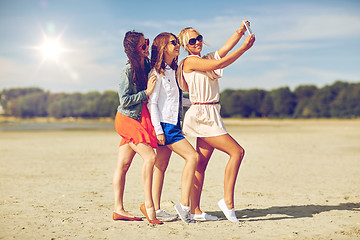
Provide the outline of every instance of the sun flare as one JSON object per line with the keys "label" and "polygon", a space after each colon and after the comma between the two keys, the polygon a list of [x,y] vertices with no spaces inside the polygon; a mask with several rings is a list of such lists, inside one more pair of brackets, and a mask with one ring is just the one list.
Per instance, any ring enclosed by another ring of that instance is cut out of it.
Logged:
{"label": "sun flare", "polygon": [[45,41],[39,48],[43,55],[44,60],[50,59],[53,60],[58,60],[58,58],[60,55],[64,50],[61,46],[60,42],[58,40],[54,40],[46,39]]}
{"label": "sun flare", "polygon": [[74,80],[76,80],[80,77],[76,70],[70,64],[74,58],[69,59],[70,55],[77,50],[72,49],[67,47],[66,41],[62,42],[64,31],[62,31],[59,35],[55,36],[53,30],[49,31],[49,35],[42,30],[42,42],[35,46],[30,46],[26,48],[28,48],[36,51],[36,57],[41,59],[37,67],[37,71],[44,69],[54,69],[58,70],[66,74]]}

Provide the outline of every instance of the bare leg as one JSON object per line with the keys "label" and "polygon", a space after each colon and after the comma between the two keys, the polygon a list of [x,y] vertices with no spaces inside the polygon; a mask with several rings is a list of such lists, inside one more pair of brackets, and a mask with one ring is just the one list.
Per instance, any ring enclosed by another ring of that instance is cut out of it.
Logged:
{"label": "bare leg", "polygon": [[165,146],[160,146],[157,150],[157,152],[153,175],[152,193],[155,211],[160,209],[160,202],[163,185],[164,180],[165,172],[167,168],[172,151],[167,147]]}
{"label": "bare leg", "polygon": [[182,175],[181,186],[181,204],[184,206],[190,206],[189,202],[190,194],[193,183],[195,169],[198,163],[199,159],[199,155],[192,146],[186,139],[183,139],[170,145],[168,147],[179,155],[185,160],[185,164]]}
{"label": "bare leg", "polygon": [[140,143],[136,145],[133,143],[129,143],[129,146],[137,153],[143,158],[142,179],[145,197],[145,205],[148,216],[150,220],[154,220],[156,217],[155,218],[155,213],[152,196],[152,186],[153,168],[155,163],[156,155],[153,149],[150,145],[144,143]]}
{"label": "bare leg", "polygon": [[224,199],[226,206],[230,209],[234,208],[234,191],[237,175],[243,158],[245,153],[244,149],[228,134],[215,137],[202,138],[206,143],[215,148],[228,154],[230,158],[229,159],[225,169],[224,184]]}
{"label": "bare leg", "polygon": [[197,151],[199,154],[199,161],[196,168],[194,181],[193,186],[191,192],[191,213],[194,214],[201,214],[202,212],[200,209],[200,201],[204,180],[206,167],[207,167],[209,160],[213,152],[214,148],[208,144],[201,138],[197,138]]}
{"label": "bare leg", "polygon": [[118,157],[118,161],[114,174],[113,179],[114,197],[115,201],[114,212],[118,213],[118,214],[130,217],[135,217],[124,210],[123,201],[124,187],[125,189],[126,174],[130,166],[132,161],[135,154],[135,153],[132,149],[128,144],[126,144],[119,147]]}

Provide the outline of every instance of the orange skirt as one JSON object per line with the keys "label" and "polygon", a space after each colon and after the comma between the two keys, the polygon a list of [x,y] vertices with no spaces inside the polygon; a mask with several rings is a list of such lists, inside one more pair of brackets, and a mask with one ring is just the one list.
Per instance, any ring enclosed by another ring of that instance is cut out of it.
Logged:
{"label": "orange skirt", "polygon": [[145,143],[149,144],[153,148],[158,148],[157,140],[154,128],[151,122],[150,115],[146,103],[143,103],[141,120],[140,122],[132,118],[126,116],[118,112],[117,113],[115,119],[115,128],[118,133],[122,138],[120,145],[121,146],[130,142],[132,142],[135,144],[141,143]]}

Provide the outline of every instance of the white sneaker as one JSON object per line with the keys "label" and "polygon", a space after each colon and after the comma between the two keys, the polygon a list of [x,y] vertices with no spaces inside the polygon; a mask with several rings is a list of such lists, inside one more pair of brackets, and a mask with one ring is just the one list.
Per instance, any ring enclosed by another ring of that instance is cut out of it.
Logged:
{"label": "white sneaker", "polygon": [[192,219],[191,220],[190,207],[185,207],[181,205],[183,204],[179,203],[176,203],[174,207],[178,214],[181,220],[185,222],[186,223],[192,223],[196,222]]}
{"label": "white sneaker", "polygon": [[177,215],[176,214],[172,214],[168,213],[165,211],[161,209],[160,209],[156,211],[156,218],[161,221],[166,222],[168,222],[173,221],[177,219]]}
{"label": "white sneaker", "polygon": [[216,216],[211,215],[204,212],[201,213],[203,214],[191,214],[191,218],[197,221],[214,221],[218,220],[218,217]]}
{"label": "white sneaker", "polygon": [[232,222],[237,223],[235,222],[239,222],[239,221],[236,216],[235,213],[235,209],[233,208],[229,210],[226,205],[224,201],[224,199],[221,199],[218,203],[219,206],[222,211],[227,219]]}

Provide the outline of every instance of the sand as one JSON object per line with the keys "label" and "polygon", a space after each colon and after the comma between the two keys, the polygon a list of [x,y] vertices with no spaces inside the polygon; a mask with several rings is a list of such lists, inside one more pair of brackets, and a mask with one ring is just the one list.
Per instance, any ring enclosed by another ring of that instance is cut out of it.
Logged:
{"label": "sand", "polygon": [[[232,223],[226,220],[217,205],[223,194],[223,177],[227,156],[219,151],[215,152],[208,167],[202,199],[202,209],[221,218],[217,222],[199,222],[187,225],[179,220],[159,226],[150,225],[147,221],[137,222],[113,221],[111,217],[113,209],[113,200],[112,177],[117,158],[117,149],[120,138],[113,129],[91,129],[32,131],[0,131],[0,239],[203,239],[360,239],[360,120],[227,120],[226,125],[229,132],[246,150],[246,155],[241,167],[237,181],[235,207],[240,223]],[[174,154],[171,159],[165,179],[162,201],[162,208],[175,214],[173,205],[180,200],[180,180],[184,161]],[[144,200],[140,174],[142,160],[137,155],[128,173],[125,194],[125,207],[129,212],[142,217],[139,207]],[[194,139],[188,139],[194,144]]]}

